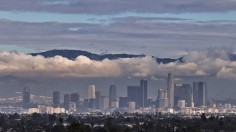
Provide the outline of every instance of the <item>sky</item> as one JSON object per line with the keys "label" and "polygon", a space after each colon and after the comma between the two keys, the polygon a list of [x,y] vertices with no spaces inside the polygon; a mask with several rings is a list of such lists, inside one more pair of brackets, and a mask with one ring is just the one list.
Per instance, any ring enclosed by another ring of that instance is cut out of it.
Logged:
{"label": "sky", "polygon": [[[216,79],[228,80],[232,80],[231,84],[236,78],[236,62],[229,59],[228,53],[236,53],[235,49],[236,39],[236,0],[148,0],[60,0],[0,0],[0,75],[32,76],[40,78],[45,77],[54,77],[107,78],[113,77],[122,78],[130,78],[135,77],[148,78],[152,80],[163,80],[169,71],[179,78],[198,77],[206,77],[215,78],[214,82],[222,82]],[[52,49],[74,49],[83,50],[99,54],[110,53],[144,54],[148,57],[141,58],[95,61],[83,56],[78,57],[76,60],[71,60],[58,56],[50,58],[45,58],[41,56],[31,57],[28,53],[45,51]],[[176,58],[184,56],[185,63],[156,64],[151,56]],[[211,87],[217,87],[213,82]],[[233,89],[233,85],[229,85],[230,88]]]}
{"label": "sky", "polygon": [[134,1],[118,0],[69,0],[65,1],[59,0],[21,0],[20,2],[16,0],[0,0],[0,50],[14,50],[25,53],[43,51],[53,49],[78,49],[85,50],[97,53],[133,53],[138,54],[142,53],[148,55],[167,57],[173,57],[185,55],[189,51],[194,50],[205,49],[211,47],[233,47],[235,43],[236,0],[227,0],[223,1],[219,0],[197,0],[180,0],[176,1],[168,0],[138,0]]}

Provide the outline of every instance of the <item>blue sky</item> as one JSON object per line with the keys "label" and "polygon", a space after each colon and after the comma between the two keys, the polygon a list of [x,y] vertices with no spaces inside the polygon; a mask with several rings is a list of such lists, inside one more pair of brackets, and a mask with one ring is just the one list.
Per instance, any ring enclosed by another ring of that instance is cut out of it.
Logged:
{"label": "blue sky", "polygon": [[11,45],[7,44],[9,45],[2,45],[4,44],[0,45],[0,51],[18,51],[19,53],[19,51],[24,53],[35,52],[37,52],[33,49],[21,47],[17,45]]}

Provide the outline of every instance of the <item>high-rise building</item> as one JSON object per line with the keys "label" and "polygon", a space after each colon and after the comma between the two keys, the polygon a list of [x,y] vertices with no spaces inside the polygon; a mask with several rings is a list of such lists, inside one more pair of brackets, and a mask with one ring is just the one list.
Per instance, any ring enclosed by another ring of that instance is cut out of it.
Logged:
{"label": "high-rise building", "polygon": [[68,111],[73,113],[77,111],[77,107],[75,102],[69,102],[68,105]]}
{"label": "high-rise building", "polygon": [[77,104],[79,103],[79,97],[80,99],[79,93],[72,93],[71,96],[71,102],[73,102]]}
{"label": "high-rise building", "polygon": [[142,107],[140,100],[140,86],[128,86],[127,89],[127,94],[128,102],[135,102],[136,106],[136,108],[138,108]]}
{"label": "high-rise building", "polygon": [[167,83],[167,87],[168,95],[167,93],[168,99],[168,106],[169,108],[173,108],[174,106],[174,79],[171,73],[168,74]]}
{"label": "high-rise building", "polygon": [[207,86],[206,82],[193,82],[193,97],[194,105],[197,107],[202,106],[206,106],[207,104]]}
{"label": "high-rise building", "polygon": [[167,90],[161,89],[159,89],[158,92],[158,99],[159,103],[157,104],[159,104],[159,108],[167,108],[168,106],[168,99],[167,92],[168,94]]}
{"label": "high-rise building", "polygon": [[177,105],[178,108],[185,108],[186,107],[186,103],[185,100],[178,100]]}
{"label": "high-rise building", "polygon": [[109,92],[109,104],[110,108],[113,101],[117,101],[117,94],[116,89],[116,85],[110,85]]}
{"label": "high-rise building", "polygon": [[64,97],[64,106],[66,110],[69,110],[69,104],[71,101],[71,99],[70,94],[65,94]]}
{"label": "high-rise building", "polygon": [[96,91],[95,94],[96,95],[95,102],[95,107],[99,109],[100,107],[101,98],[101,94],[100,91]]}
{"label": "high-rise building", "polygon": [[88,85],[88,96],[89,104],[89,108],[94,109],[95,109],[96,106],[95,105],[96,94],[96,90],[95,85]]}
{"label": "high-rise building", "polygon": [[111,102],[111,106],[109,107],[118,108],[119,108],[119,102],[120,101],[116,100]]}
{"label": "high-rise building", "polygon": [[95,99],[96,98],[95,91],[95,85],[89,85],[88,88],[88,99]]}
{"label": "high-rise building", "polygon": [[59,106],[60,102],[60,92],[58,91],[53,91],[53,105],[57,107]]}
{"label": "high-rise building", "polygon": [[191,102],[191,107],[195,107],[195,105],[193,99],[193,89],[192,89]]}
{"label": "high-rise building", "polygon": [[26,108],[27,108],[28,104],[29,106],[30,100],[30,89],[26,87],[23,89],[23,107]]}
{"label": "high-rise building", "polygon": [[136,106],[136,103],[131,101],[131,102],[126,103],[128,104],[128,108],[130,111],[135,110]]}
{"label": "high-rise building", "polygon": [[142,108],[147,107],[147,80],[140,80],[140,86],[128,86],[127,89],[127,98],[128,100],[126,101],[131,102],[135,102],[136,109],[137,108]]}
{"label": "high-rise building", "polygon": [[185,104],[186,103],[185,105],[188,107],[192,107],[192,94],[193,96],[192,88],[191,84],[175,84],[174,91],[174,103],[176,107],[178,105],[178,101],[181,100],[185,100]]}
{"label": "high-rise building", "polygon": [[89,99],[89,108],[91,109],[95,109],[96,107],[96,101],[95,103],[96,99]]}
{"label": "high-rise building", "polygon": [[127,97],[119,97],[119,107],[123,108],[126,107],[127,107],[128,99]]}
{"label": "high-rise building", "polygon": [[143,107],[147,107],[147,86],[148,88],[147,84],[147,80],[142,79],[141,81],[140,79],[140,99],[141,105],[140,103],[141,107],[145,108]]}
{"label": "high-rise building", "polygon": [[106,112],[106,110],[109,106],[109,100],[108,96],[101,96],[100,110],[104,112]]}
{"label": "high-rise building", "polygon": [[[90,103],[89,99],[85,99],[84,98],[82,107],[86,109],[89,108],[90,108]],[[81,108],[80,107],[80,109],[81,109]]]}
{"label": "high-rise building", "polygon": [[128,86],[127,89],[127,101],[130,102],[135,102],[136,109],[137,108],[142,108],[147,107],[147,80],[143,80],[145,79],[141,80],[140,81],[140,86]]}
{"label": "high-rise building", "polygon": [[156,102],[154,99],[155,98],[148,98],[147,102],[148,100],[147,106],[150,107],[154,107]]}

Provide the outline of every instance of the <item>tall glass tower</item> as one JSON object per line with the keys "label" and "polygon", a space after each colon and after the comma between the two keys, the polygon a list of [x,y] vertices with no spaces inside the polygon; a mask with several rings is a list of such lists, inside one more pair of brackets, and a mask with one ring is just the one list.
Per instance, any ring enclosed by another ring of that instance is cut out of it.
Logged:
{"label": "tall glass tower", "polygon": [[168,97],[168,107],[170,108],[174,108],[174,79],[171,73],[168,74],[167,83],[167,89],[168,95],[167,93]]}
{"label": "tall glass tower", "polygon": [[26,108],[27,108],[27,106],[30,102],[30,89],[26,87],[23,89],[23,107]]}
{"label": "tall glass tower", "polygon": [[112,101],[117,101],[117,94],[116,89],[116,85],[110,85],[109,92],[109,104],[110,108],[112,105]]}
{"label": "tall glass tower", "polygon": [[141,107],[145,108],[143,107],[147,107],[147,80],[143,79],[141,80],[140,81],[140,97],[141,101],[140,99]]}
{"label": "tall glass tower", "polygon": [[57,107],[59,106],[60,102],[60,92],[58,91],[53,91],[53,105]]}
{"label": "tall glass tower", "polygon": [[193,82],[193,100],[196,107],[205,106],[207,105],[207,86],[206,82]]}

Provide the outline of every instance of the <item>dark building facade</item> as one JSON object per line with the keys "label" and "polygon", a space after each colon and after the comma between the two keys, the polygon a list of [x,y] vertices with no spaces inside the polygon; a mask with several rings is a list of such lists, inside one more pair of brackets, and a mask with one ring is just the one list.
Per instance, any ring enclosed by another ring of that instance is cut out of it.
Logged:
{"label": "dark building facade", "polygon": [[71,102],[73,102],[77,104],[79,103],[79,99],[80,99],[79,93],[73,93],[69,96],[71,96]]}
{"label": "dark building facade", "polygon": [[148,104],[147,97],[147,89],[148,85],[147,80],[142,79],[141,81],[140,79],[140,94],[141,92],[140,97],[141,101],[140,99],[141,105],[140,103],[141,107],[147,107],[147,102]]}
{"label": "dark building facade", "polygon": [[148,83],[147,85],[147,80],[140,80],[140,86],[128,86],[127,88],[127,92],[128,102],[132,101],[136,102],[135,103],[136,108],[140,108],[147,107],[147,89]]}
{"label": "dark building facade", "polygon": [[95,108],[98,109],[100,108],[101,98],[101,92],[100,91],[96,91],[95,94],[96,98],[95,99]]}
{"label": "dark building facade", "polygon": [[119,97],[119,107],[122,108],[127,107],[128,99],[127,97]]}
{"label": "dark building facade", "polygon": [[69,108],[69,104],[71,101],[71,99],[70,94],[65,94],[64,97],[64,106],[67,111]]}
{"label": "dark building facade", "polygon": [[135,102],[136,106],[135,104],[136,108],[142,107],[141,103],[140,102],[140,98],[141,100],[140,95],[140,86],[128,86],[127,88],[127,92],[128,102]]}
{"label": "dark building facade", "polygon": [[179,100],[185,100],[187,108],[188,107],[192,107],[192,95],[193,91],[192,93],[192,88],[191,84],[175,84],[174,91],[174,106],[176,107],[178,103]]}
{"label": "dark building facade", "polygon": [[60,102],[60,92],[58,91],[53,91],[53,105],[57,107],[59,106]]}
{"label": "dark building facade", "polygon": [[193,100],[196,107],[205,106],[207,105],[207,86],[206,82],[193,82]]}

